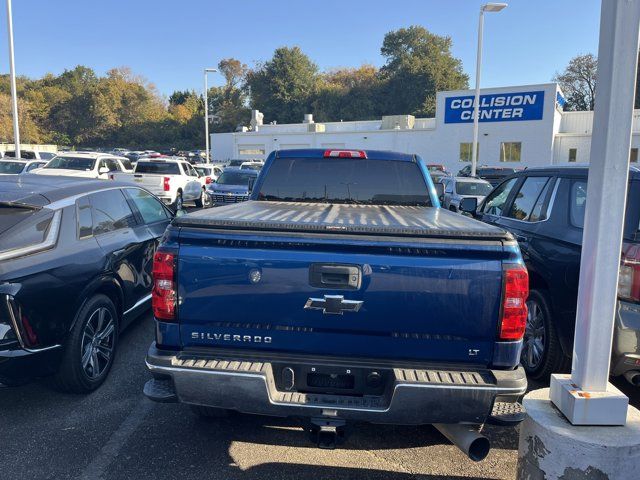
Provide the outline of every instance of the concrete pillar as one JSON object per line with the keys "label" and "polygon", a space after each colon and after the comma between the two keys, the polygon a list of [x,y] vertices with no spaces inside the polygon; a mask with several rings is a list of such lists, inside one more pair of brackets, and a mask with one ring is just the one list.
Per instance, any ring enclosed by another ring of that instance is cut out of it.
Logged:
{"label": "concrete pillar", "polygon": [[640,412],[632,406],[628,408],[626,426],[573,426],[549,400],[549,389],[539,389],[531,392],[525,396],[523,404],[527,411],[527,417],[520,427],[517,475],[518,480],[551,480],[555,479],[570,480],[628,480],[640,478]]}

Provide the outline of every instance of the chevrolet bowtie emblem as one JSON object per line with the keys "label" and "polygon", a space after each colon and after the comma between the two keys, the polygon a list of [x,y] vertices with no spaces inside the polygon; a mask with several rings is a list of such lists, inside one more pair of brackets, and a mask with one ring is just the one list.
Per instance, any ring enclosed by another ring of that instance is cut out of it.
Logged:
{"label": "chevrolet bowtie emblem", "polygon": [[309,298],[304,307],[305,309],[322,310],[323,314],[334,314],[341,315],[345,312],[358,312],[364,301],[345,300],[342,295],[324,295],[324,299],[318,298]]}

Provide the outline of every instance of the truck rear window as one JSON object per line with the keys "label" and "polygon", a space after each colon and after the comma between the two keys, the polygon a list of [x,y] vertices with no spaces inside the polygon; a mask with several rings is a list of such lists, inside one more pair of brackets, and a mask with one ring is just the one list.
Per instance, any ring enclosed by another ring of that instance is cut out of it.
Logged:
{"label": "truck rear window", "polygon": [[417,163],[402,161],[387,161],[371,159],[329,158],[279,158],[274,160],[266,175],[258,196],[258,200],[271,201],[286,201],[317,202],[382,205],[399,205],[432,206],[426,183]]}
{"label": "truck rear window", "polygon": [[179,167],[177,163],[159,162],[141,162],[139,161],[136,166],[135,173],[152,174],[160,174],[179,175],[180,173]]}

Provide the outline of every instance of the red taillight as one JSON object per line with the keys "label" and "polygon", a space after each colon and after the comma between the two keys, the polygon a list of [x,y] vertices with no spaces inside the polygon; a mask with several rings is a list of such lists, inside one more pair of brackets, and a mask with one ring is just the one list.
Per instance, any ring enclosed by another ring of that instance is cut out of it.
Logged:
{"label": "red taillight", "polygon": [[500,323],[500,340],[519,340],[523,337],[526,325],[527,315],[527,310],[526,301],[529,294],[529,282],[527,268],[521,265],[510,265],[504,271],[505,276],[504,285],[502,309],[502,315]]}
{"label": "red taillight", "polygon": [[622,248],[622,255],[618,283],[618,297],[635,302],[640,302],[640,245],[625,243]]}
{"label": "red taillight", "polygon": [[367,157],[366,152],[361,150],[327,150],[323,153],[325,158],[335,157],[340,158],[359,158],[366,159]]}
{"label": "red taillight", "polygon": [[163,177],[163,190],[165,191],[169,191],[170,189],[170,177]]}
{"label": "red taillight", "polygon": [[207,185],[212,183],[212,178],[210,177],[206,177],[205,183],[207,184]]}
{"label": "red taillight", "polygon": [[152,307],[155,318],[166,321],[175,321],[176,297],[175,282],[174,278],[175,268],[175,258],[173,254],[162,252],[156,252],[154,256],[153,271]]}
{"label": "red taillight", "polygon": [[33,347],[37,346],[39,342],[38,343],[38,338],[25,314],[22,314],[21,321],[23,327],[24,333],[24,338],[23,339],[28,346]]}

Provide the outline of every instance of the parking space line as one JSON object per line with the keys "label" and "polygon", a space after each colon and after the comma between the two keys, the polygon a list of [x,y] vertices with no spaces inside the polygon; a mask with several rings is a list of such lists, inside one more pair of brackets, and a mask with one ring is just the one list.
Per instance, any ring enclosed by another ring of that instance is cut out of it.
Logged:
{"label": "parking space line", "polygon": [[140,425],[146,416],[153,408],[155,405],[144,397],[133,410],[129,414],[101,449],[99,453],[83,471],[78,478],[81,480],[94,480],[104,478],[103,476],[105,471],[119,454],[121,449],[125,444],[130,436]]}

